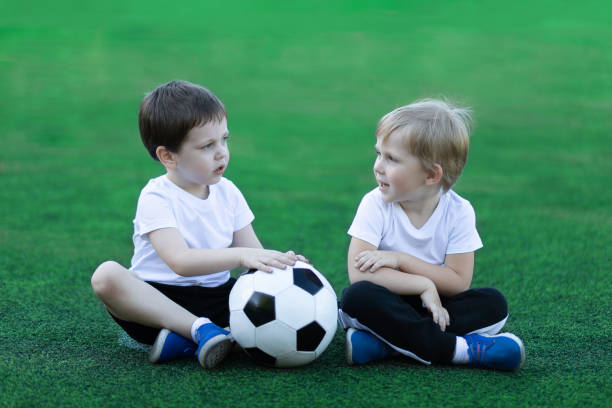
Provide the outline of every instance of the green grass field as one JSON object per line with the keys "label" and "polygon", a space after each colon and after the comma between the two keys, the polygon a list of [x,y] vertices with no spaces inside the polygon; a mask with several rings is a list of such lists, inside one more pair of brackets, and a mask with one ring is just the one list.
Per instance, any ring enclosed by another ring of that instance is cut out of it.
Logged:
{"label": "green grass field", "polygon": [[[76,2],[20,2],[0,1],[0,394],[0,406],[425,406],[611,406],[612,345],[610,324],[612,219],[612,48],[611,3],[542,1],[327,2],[293,5],[282,2],[179,2],[109,1],[86,5]],[[256,216],[254,227],[266,247],[303,252],[329,279],[338,294],[348,283],[345,267],[348,228],[362,195],[373,187],[374,129],[379,118],[395,107],[423,97],[445,97],[473,108],[476,119],[468,165],[455,190],[473,203],[484,248],[477,252],[473,286],[497,286],[508,298],[511,315],[506,328],[523,338],[528,355],[524,368],[515,374],[439,366],[429,367],[401,359],[360,367],[347,367],[341,331],[321,358],[302,369],[278,370],[259,367],[242,354],[234,354],[217,369],[206,373],[194,360],[156,366],[148,364],[145,354],[121,343],[119,330],[92,293],[88,279],[98,263],[112,258],[128,266],[132,252],[132,223],[137,197],[144,184],[163,169],[148,156],[139,139],[136,118],[143,94],[169,79],[186,79],[211,88],[224,102],[229,112],[232,160],[226,175],[241,188]]]}

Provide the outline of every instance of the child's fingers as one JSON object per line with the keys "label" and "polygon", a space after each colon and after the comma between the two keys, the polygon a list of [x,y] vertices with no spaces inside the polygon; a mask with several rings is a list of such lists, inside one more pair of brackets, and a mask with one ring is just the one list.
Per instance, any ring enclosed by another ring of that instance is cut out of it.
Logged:
{"label": "child's fingers", "polygon": [[384,266],[385,266],[385,263],[381,260],[379,260],[375,262],[370,269],[370,272],[373,273],[375,272]]}
{"label": "child's fingers", "polygon": [[447,323],[446,325],[446,322],[445,317],[442,311],[438,316],[439,316],[438,323],[442,331],[445,331]]}
{"label": "child's fingers", "polygon": [[362,265],[360,268],[361,271],[364,272],[370,269],[373,264],[375,260],[373,259],[366,259],[366,260]]}
{"label": "child's fingers", "polygon": [[288,256],[282,253],[278,253],[271,256],[261,258],[260,261],[264,264],[268,266],[280,269],[285,269],[287,265],[295,265],[295,260]]}
{"label": "child's fingers", "polygon": [[272,268],[268,266],[262,262],[256,262],[254,266],[255,266],[255,269],[259,270],[264,272],[271,273],[273,272]]}
{"label": "child's fingers", "polygon": [[439,324],[439,315],[437,310],[435,309],[432,310],[432,315],[433,319],[436,324]]}
{"label": "child's fingers", "polygon": [[287,265],[288,266],[292,266],[294,265],[296,261],[295,259],[288,258],[284,258],[280,260],[277,260],[274,266],[280,269],[285,269]]}
{"label": "child's fingers", "polygon": [[295,252],[291,250],[286,252],[286,255],[290,256],[292,260],[294,260],[301,261],[306,263],[310,263],[308,259],[302,255],[300,254],[295,254]]}
{"label": "child's fingers", "polygon": [[368,256],[371,251],[363,251],[356,255],[355,260],[357,261],[362,260]]}
{"label": "child's fingers", "polygon": [[295,254],[291,251],[290,251],[286,253],[277,253],[273,258],[276,262],[281,262],[282,264],[279,268],[284,269],[286,265],[294,265],[297,258]]}
{"label": "child's fingers", "polygon": [[443,332],[449,326],[450,322],[450,320],[448,312],[444,307],[440,307],[440,319],[439,324]]}

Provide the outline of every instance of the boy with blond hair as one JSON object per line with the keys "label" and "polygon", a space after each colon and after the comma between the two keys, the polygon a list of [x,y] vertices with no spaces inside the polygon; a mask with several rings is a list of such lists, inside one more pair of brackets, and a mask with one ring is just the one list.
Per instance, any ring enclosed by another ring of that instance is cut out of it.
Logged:
{"label": "boy with blond hair", "polygon": [[134,221],[134,253],[129,270],[111,260],[98,266],[91,279],[93,290],[106,307],[111,316],[129,336],[141,343],[152,344],[148,359],[154,364],[182,357],[195,356],[204,368],[209,369],[220,363],[232,347],[232,339],[228,330],[229,316],[228,297],[236,279],[230,278],[230,270],[235,268],[258,269],[271,272],[271,267],[283,268],[305,258],[290,251],[284,253],[263,248],[251,224],[254,217],[239,189],[229,180],[223,177],[229,162],[227,114],[222,102],[209,90],[185,81],[172,81],[156,88],[143,99],[139,113],[139,125],[141,138],[149,154],[164,166],[166,173],[149,181],[140,194]]}
{"label": "boy with blond hair", "polygon": [[399,354],[411,357],[423,363],[463,364],[471,366],[512,371],[524,365],[525,355],[522,340],[510,333],[499,333],[508,318],[506,299],[494,288],[469,289],[473,277],[474,252],[483,246],[476,228],[474,211],[470,203],[451,190],[465,166],[469,148],[470,111],[439,100],[427,99],[395,109],[380,120],[376,132],[376,158],[373,169],[378,186],[363,197],[348,233],[352,236],[348,252],[348,274],[351,285],[343,291],[338,318],[346,331],[346,351],[348,364],[363,364]]}

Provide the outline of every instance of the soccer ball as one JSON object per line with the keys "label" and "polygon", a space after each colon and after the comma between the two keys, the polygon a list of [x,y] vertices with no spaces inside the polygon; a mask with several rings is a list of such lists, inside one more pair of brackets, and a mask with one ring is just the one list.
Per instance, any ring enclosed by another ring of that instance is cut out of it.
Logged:
{"label": "soccer ball", "polygon": [[310,363],[323,353],[335,335],[337,324],[337,300],[335,292],[324,276],[311,265],[298,261],[293,267],[289,266],[283,270],[274,268],[273,273],[251,270],[242,275],[235,284],[229,296],[230,318],[230,329],[233,337],[251,358],[260,363],[276,367],[291,367]]}

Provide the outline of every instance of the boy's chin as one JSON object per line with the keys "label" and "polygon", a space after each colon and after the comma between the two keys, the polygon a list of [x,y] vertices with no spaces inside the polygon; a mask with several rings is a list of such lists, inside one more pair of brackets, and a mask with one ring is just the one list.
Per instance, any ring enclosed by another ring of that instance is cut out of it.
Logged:
{"label": "boy's chin", "polygon": [[398,200],[395,200],[389,195],[382,194],[381,197],[384,202],[388,203],[392,203]]}

